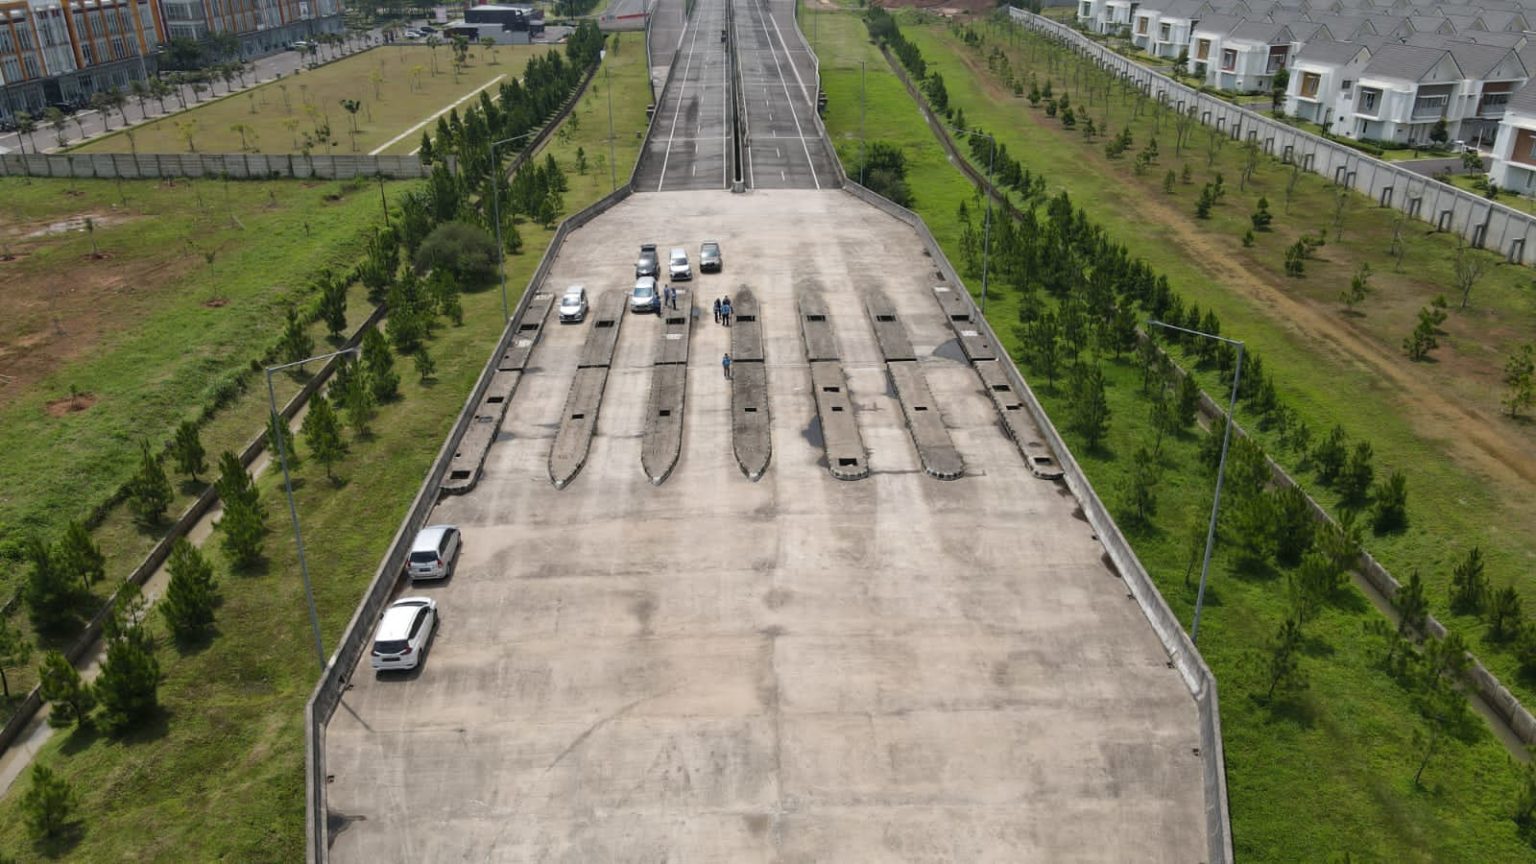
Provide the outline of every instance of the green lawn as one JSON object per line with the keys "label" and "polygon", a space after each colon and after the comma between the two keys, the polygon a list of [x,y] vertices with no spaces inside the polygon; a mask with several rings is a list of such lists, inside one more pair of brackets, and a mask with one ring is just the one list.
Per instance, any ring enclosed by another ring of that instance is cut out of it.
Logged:
{"label": "green lawn", "polygon": [[[194,150],[207,153],[298,153],[304,150],[306,138],[329,126],[329,140],[311,145],[310,153],[323,154],[368,154],[382,147],[385,154],[406,154],[419,147],[421,129],[406,135],[414,126],[487,85],[493,94],[499,81],[520,76],[528,58],[550,50],[550,45],[500,46],[492,53],[476,46],[463,73],[453,73],[451,48],[400,43],[377,48],[208,103],[200,107],[88,142],[71,152],[95,153],[179,153]],[[348,98],[363,103],[353,116],[340,103]],[[238,126],[248,127],[242,140]]]}
{"label": "green lawn", "polygon": [[[215,551],[224,599],[219,611],[219,634],[206,649],[183,654],[166,642],[156,617],[153,623],[161,640],[157,655],[167,675],[160,694],[167,711],[163,722],[125,741],[84,732],[54,736],[38,759],[69,779],[80,797],[84,831],[71,856],[77,860],[290,862],[303,857],[304,809],[302,707],[314,684],[315,668],[293,549],[284,525],[281,486],[276,472],[268,472],[259,482],[268,510],[267,566],[258,574],[229,574]],[[464,296],[465,326],[441,322],[429,347],[438,367],[438,380],[420,383],[406,360],[398,360],[404,398],[380,410],[368,440],[352,440],[351,454],[336,470],[341,485],[333,486],[319,465],[307,461],[295,475],[300,509],[326,646],[337,640],[501,330],[499,294],[492,288]],[[525,251],[508,259],[507,281],[515,303],[554,233],[527,222],[520,227]],[[606,92],[587,92],[577,111],[584,117],[602,107],[603,125],[584,120],[568,140],[558,135],[553,150],[563,165],[578,146],[606,145]],[[612,87],[624,94],[644,91],[646,72],[637,36],[625,36],[620,50],[610,53]],[[0,849],[33,860],[16,811],[19,794],[0,801]],[[567,209],[579,209],[607,192],[606,171],[601,184],[573,175]],[[644,125],[644,100],[622,107],[615,101],[615,126],[624,142]],[[619,150],[618,174],[627,180],[638,147]]]}
{"label": "green lawn", "polygon": [[[1225,553],[1217,557],[1202,630],[1202,650],[1220,682],[1233,829],[1239,861],[1324,861],[1348,851],[1355,861],[1516,861],[1536,858],[1517,837],[1510,817],[1516,789],[1505,749],[1481,726],[1472,741],[1455,743],[1426,770],[1424,790],[1413,788],[1414,730],[1423,726],[1403,690],[1377,666],[1381,649],[1361,628],[1377,615],[1352,587],[1311,625],[1304,667],[1312,684],[1301,698],[1270,708],[1261,704],[1264,647],[1287,606],[1283,583],[1234,577]],[[1142,181],[1125,168],[1106,169],[1101,159],[1083,158],[1084,144],[1031,123],[1026,102],[979,91],[940,27],[926,32],[904,17],[903,30],[945,80],[952,104],[963,107],[968,123],[990,129],[1032,171],[1047,173],[1054,193],[1062,187],[1120,242],[1152,261],[1187,299],[1218,310],[1226,333],[1236,334],[1258,347],[1287,400],[1296,403],[1299,375],[1329,408],[1353,404],[1351,429],[1363,433],[1371,416],[1379,463],[1412,464],[1383,454],[1383,426],[1418,446],[1386,396],[1365,385],[1366,372],[1329,365],[1330,355],[1312,356],[1262,304],[1231,294],[1173,241],[1166,213],[1161,223],[1129,205],[1139,196],[1160,195],[1160,175],[1173,161],[1167,144],[1158,174]],[[827,125],[846,157],[857,149],[860,58],[868,63],[868,135],[903,147],[917,208],[954,262],[962,262],[955,209],[970,187],[949,165],[900,86],[853,16],[829,16],[821,22],[820,48],[829,102]],[[1188,622],[1195,593],[1184,586],[1183,527],[1209,504],[1210,475],[1195,466],[1192,437],[1167,443],[1156,528],[1130,537],[1175,612]],[[1129,456],[1147,437],[1147,403],[1140,393],[1139,373],[1124,362],[1105,363],[1114,418],[1107,447],[1093,454],[1069,436],[1075,453],[1107,504],[1123,520]],[[995,280],[988,314],[1012,350],[1019,294]],[[1430,481],[1413,474],[1415,527],[1404,544],[1444,519],[1444,503],[1428,503]],[[1047,408],[1060,425],[1068,404],[1062,393],[1036,384]],[[1292,210],[1299,215],[1327,194],[1320,187],[1309,202],[1298,196]],[[1229,202],[1223,209],[1236,210],[1235,170],[1228,168]],[[1116,129],[1129,110],[1117,96],[1113,107]],[[1182,211],[1193,193],[1182,185],[1175,192]],[[1426,267],[1418,251],[1404,269]],[[1474,484],[1462,482],[1456,494],[1468,494]],[[1435,588],[1434,600],[1444,606],[1443,588]],[[1271,197],[1279,214],[1283,193]],[[1196,176],[1205,174],[1202,151]]]}
{"label": "green lawn", "polygon": [[[1319,434],[1341,423],[1353,439],[1373,442],[1378,477],[1397,467],[1409,473],[1411,526],[1403,534],[1367,538],[1370,551],[1396,574],[1419,568],[1428,583],[1434,612],[1465,634],[1481,658],[1529,704],[1536,704],[1536,689],[1519,678],[1511,654],[1483,642],[1480,622],[1447,614],[1449,570],[1473,544],[1483,549],[1494,586],[1513,584],[1535,603],[1536,519],[1536,427],[1500,417],[1501,369],[1509,352],[1536,332],[1536,296],[1528,268],[1504,265],[1491,253],[1476,253],[1490,264],[1466,311],[1452,311],[1433,362],[1413,364],[1400,349],[1421,308],[1438,294],[1451,294],[1455,241],[1416,222],[1405,223],[1407,254],[1400,267],[1388,256],[1395,216],[1356,195],[1347,196],[1341,241],[1334,230],[1335,191],[1318,176],[1302,173],[1287,203],[1288,168],[1264,157],[1246,191],[1238,189],[1245,155],[1234,143],[1218,149],[1210,166],[1209,135],[1197,128],[1182,156],[1173,154],[1171,120],[1155,132],[1153,111],[1133,121],[1135,147],[1118,161],[1105,159],[1102,148],[1010,96],[1001,101],[972,71],[986,61],[946,31],[909,24],[905,30],[945,79],[953,102],[964,107],[969,123],[986,127],[1030,170],[1043,173],[1130,249],[1165,274],[1185,299],[1217,312],[1226,335],[1236,334],[1260,355],[1282,398]],[[1282,275],[1283,249],[1304,232],[1328,228],[1328,243],[1299,280]],[[1355,314],[1346,314],[1338,297],[1361,262],[1372,264],[1374,292]],[[1223,173],[1228,193],[1207,221],[1194,219],[1194,201],[1202,184]],[[1275,223],[1247,250],[1240,241],[1259,196],[1268,198]],[[1117,91],[1106,113],[1102,97],[1089,111],[1097,122],[1105,118],[1117,133],[1133,111]],[[1160,161],[1142,177],[1130,170],[1133,154],[1155,135],[1160,140]],[[1030,69],[1028,41],[1004,48],[1018,69]],[[1171,195],[1162,190],[1163,174],[1191,168],[1192,183],[1176,182]],[[1076,89],[1073,69],[1065,64],[1055,79],[1057,92]],[[1047,51],[1036,49],[1037,74],[1044,80]],[[1270,436],[1261,436],[1278,459],[1284,456]],[[1312,492],[1331,504],[1332,496],[1315,487]]]}
{"label": "green lawn", "polygon": [[[574,201],[594,201],[610,193],[614,187],[626,185],[643,145],[649,90],[643,32],[610,33],[606,60],[607,74],[600,68],[568,121],[542,150],[554,155],[567,177],[570,188],[566,195],[568,208],[575,209]],[[614,161],[610,167],[609,124],[610,103],[612,111]],[[577,149],[583,152],[587,165],[584,173],[578,168]]]}

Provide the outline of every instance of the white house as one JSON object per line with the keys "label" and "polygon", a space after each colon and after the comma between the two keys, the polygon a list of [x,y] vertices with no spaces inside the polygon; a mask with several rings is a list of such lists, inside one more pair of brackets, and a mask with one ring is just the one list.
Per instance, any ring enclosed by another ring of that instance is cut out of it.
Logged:
{"label": "white house", "polygon": [[1288,114],[1319,124],[1331,132],[1344,130],[1337,128],[1351,112],[1354,86],[1370,59],[1370,51],[1362,44],[1326,41],[1315,41],[1303,46],[1293,59],[1284,108]]}
{"label": "white house", "polygon": [[1203,0],[1149,0],[1141,4],[1135,11],[1131,37],[1134,44],[1151,55],[1174,59],[1187,47],[1194,22],[1201,14],[1210,10],[1209,4]]}
{"label": "white house", "polygon": [[1102,34],[1110,32],[1108,6],[1108,0],[1079,0],[1077,8],[1077,20],[1083,27],[1091,32]]}
{"label": "white house", "polygon": [[1207,84],[1215,85],[1218,68],[1221,64],[1223,46],[1228,33],[1243,23],[1243,19],[1234,16],[1219,14],[1203,16],[1192,28],[1189,52],[1189,72],[1205,79]]}
{"label": "white house", "polygon": [[1450,135],[1456,137],[1454,122],[1460,119],[1449,115],[1455,108],[1454,102],[1465,76],[1448,50],[1388,42],[1374,52],[1357,82],[1348,121],[1340,131],[1349,137],[1403,143],[1427,143],[1431,129],[1443,117],[1451,124]]}
{"label": "white house", "polygon": [[1525,194],[1536,192],[1536,80],[1532,80],[1516,91],[1508,101],[1495,140],[1489,174],[1490,179],[1497,187]]}
{"label": "white house", "polygon": [[1228,32],[1222,42],[1220,55],[1216,64],[1214,84],[1221,89],[1241,92],[1269,90],[1275,73],[1286,66],[1294,39],[1286,25],[1257,21],[1245,21]]}
{"label": "white house", "polygon": [[1509,48],[1455,41],[1445,44],[1465,76],[1459,97],[1461,102],[1448,112],[1448,118],[1461,120],[1454,137],[1472,143],[1486,143],[1494,140],[1509,99],[1529,78],[1529,72],[1515,51]]}

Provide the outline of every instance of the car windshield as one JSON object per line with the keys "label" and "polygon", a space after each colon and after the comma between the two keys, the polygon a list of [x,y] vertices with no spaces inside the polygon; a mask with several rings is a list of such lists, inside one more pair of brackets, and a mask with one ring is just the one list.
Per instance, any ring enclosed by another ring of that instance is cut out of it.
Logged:
{"label": "car windshield", "polygon": [[436,553],[432,551],[413,551],[410,556],[410,560],[415,563],[434,563],[437,559]]}
{"label": "car windshield", "polygon": [[655,293],[655,289],[649,285],[637,285],[634,290],[634,296],[640,298],[647,298],[653,296]]}
{"label": "car windshield", "polygon": [[567,294],[562,301],[562,305],[571,306],[579,305],[581,298],[579,294]]}
{"label": "car windshield", "polygon": [[687,255],[679,253],[672,256],[671,260],[673,264],[687,263]]}
{"label": "car windshield", "polygon": [[376,642],[373,650],[375,654],[384,655],[395,655],[401,653],[408,645],[408,640],[387,640]]}
{"label": "car windshield", "polygon": [[719,252],[719,248],[717,244],[709,243],[702,246],[702,253],[706,255],[717,255]]}

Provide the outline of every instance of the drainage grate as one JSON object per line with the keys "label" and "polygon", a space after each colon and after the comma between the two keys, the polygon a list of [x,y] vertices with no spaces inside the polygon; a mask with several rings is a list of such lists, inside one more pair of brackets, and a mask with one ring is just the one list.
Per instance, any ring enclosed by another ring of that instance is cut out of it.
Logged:
{"label": "drainage grate", "polygon": [[757,413],[757,407],[749,406],[744,408],[745,413],[753,414]]}
{"label": "drainage grate", "polygon": [[835,413],[839,413],[844,411],[844,406],[832,406],[831,411]]}
{"label": "drainage grate", "polygon": [[826,322],[826,316],[821,314],[808,314],[805,320],[812,322]]}
{"label": "drainage grate", "polygon": [[836,386],[826,386],[822,388],[824,392],[836,393],[840,392],[840,387]]}
{"label": "drainage grate", "polygon": [[914,412],[925,412],[929,410],[927,406],[914,406]]}
{"label": "drainage grate", "polygon": [[524,332],[535,331],[539,329],[540,325],[539,323],[524,323],[519,328],[519,332]]}
{"label": "drainage grate", "polygon": [[858,465],[858,459],[854,458],[840,457],[838,460],[839,467],[854,467]]}
{"label": "drainage grate", "polygon": [[756,318],[755,314],[743,314],[735,316],[738,323],[746,323],[755,322]]}
{"label": "drainage grate", "polygon": [[450,479],[455,480],[468,480],[472,473],[470,470],[462,469],[459,469],[450,471]]}
{"label": "drainage grate", "polygon": [[584,419],[584,413],[573,413],[570,419],[575,420],[579,420]]}
{"label": "drainage grate", "polygon": [[1007,392],[1011,389],[1010,385],[1006,384],[992,384],[992,389],[997,392]]}
{"label": "drainage grate", "polygon": [[876,316],[876,321],[881,322],[888,323],[897,321],[895,315],[882,314]]}
{"label": "drainage grate", "polygon": [[659,416],[665,418],[670,417],[672,413],[671,409],[659,409]]}
{"label": "drainage grate", "polygon": [[953,314],[950,316],[952,321],[968,322],[971,317],[967,314]]}
{"label": "drainage grate", "polygon": [[610,319],[607,320],[600,320],[596,322],[594,326],[598,328],[612,328],[616,323]]}
{"label": "drainage grate", "polygon": [[494,395],[488,397],[487,401],[492,404],[501,403],[505,401],[505,396],[499,395]]}

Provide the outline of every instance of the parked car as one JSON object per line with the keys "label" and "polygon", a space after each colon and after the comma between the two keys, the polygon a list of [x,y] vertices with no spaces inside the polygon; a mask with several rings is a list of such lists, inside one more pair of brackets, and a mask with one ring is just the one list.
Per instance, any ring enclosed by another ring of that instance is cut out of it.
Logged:
{"label": "parked car", "polygon": [[559,306],[559,320],[563,323],[578,323],[584,320],[589,308],[587,296],[584,286],[574,285],[567,288],[561,299]]}
{"label": "parked car", "polygon": [[417,596],[399,599],[385,611],[375,635],[370,661],[373,668],[378,671],[414,669],[420,665],[437,622],[436,602],[430,598]]}
{"label": "parked car", "polygon": [[692,269],[685,249],[679,247],[671,249],[669,256],[669,273],[671,281],[686,281],[692,279]]}
{"label": "parked car", "polygon": [[635,278],[659,276],[659,262],[655,244],[643,244],[635,268]]}
{"label": "parked car", "polygon": [[637,279],[631,295],[629,304],[631,311],[636,313],[647,312],[660,312],[660,297],[658,293],[656,280],[652,277],[647,276]]}
{"label": "parked car", "polygon": [[432,579],[442,579],[448,577],[460,545],[460,532],[455,525],[434,525],[421,529],[415,537],[408,560],[408,574],[413,580]]}
{"label": "parked car", "polygon": [[713,241],[708,241],[701,244],[699,258],[699,272],[721,272],[723,265],[723,260],[719,244]]}
{"label": "parked car", "polygon": [[1034,453],[1029,456],[1028,461],[1031,472],[1038,478],[1050,480],[1060,480],[1063,476],[1063,472],[1059,465],[1051,456]]}

